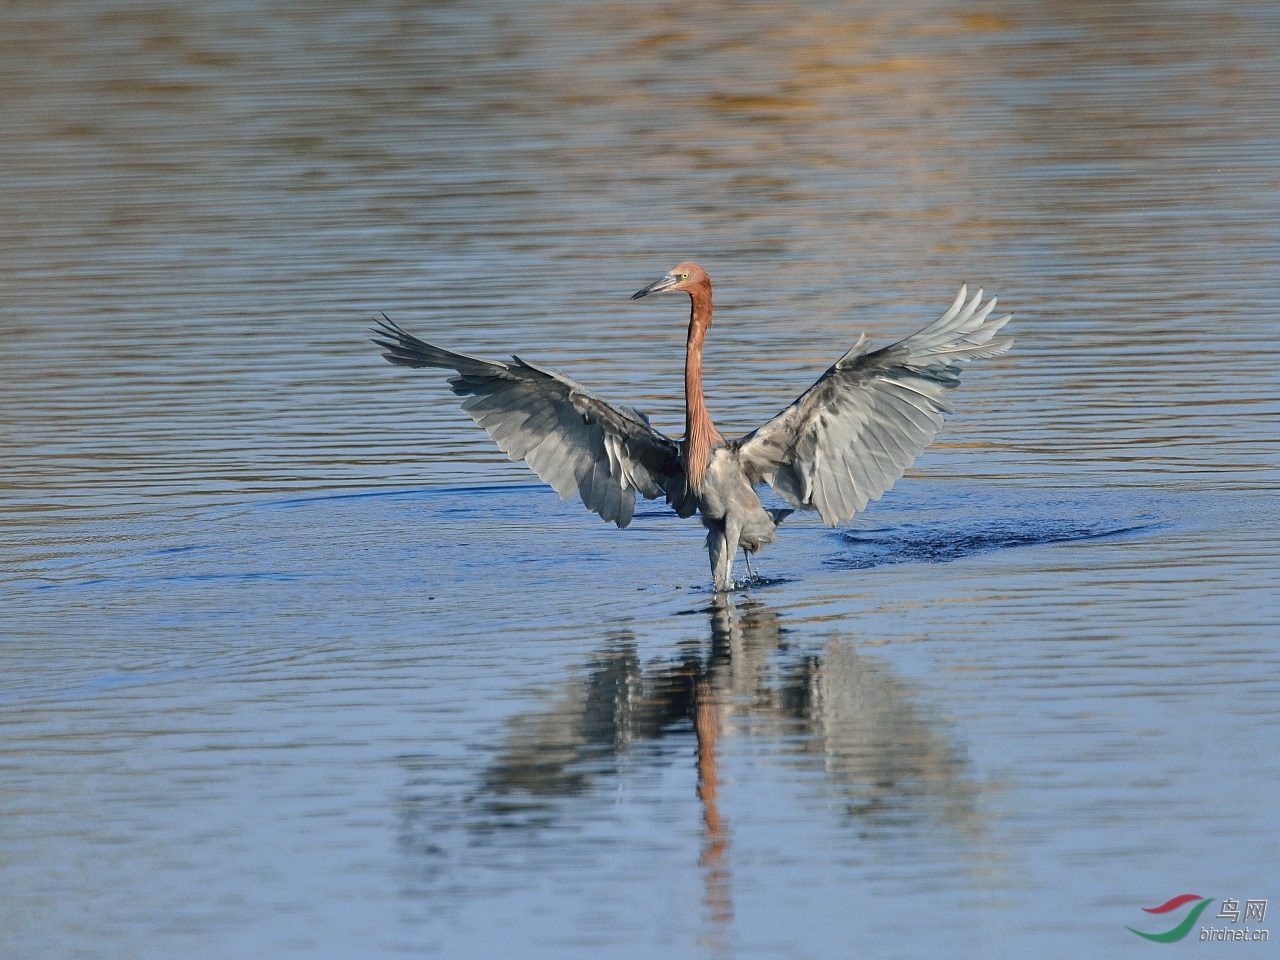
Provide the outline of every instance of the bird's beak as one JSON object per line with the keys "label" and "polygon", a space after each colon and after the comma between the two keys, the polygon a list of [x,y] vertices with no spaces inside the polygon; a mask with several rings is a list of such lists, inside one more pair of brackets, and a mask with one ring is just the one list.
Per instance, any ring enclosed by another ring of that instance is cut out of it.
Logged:
{"label": "bird's beak", "polygon": [[679,282],[674,273],[668,273],[658,280],[652,283],[633,294],[631,299],[638,299],[646,296],[652,293],[657,293],[672,289]]}

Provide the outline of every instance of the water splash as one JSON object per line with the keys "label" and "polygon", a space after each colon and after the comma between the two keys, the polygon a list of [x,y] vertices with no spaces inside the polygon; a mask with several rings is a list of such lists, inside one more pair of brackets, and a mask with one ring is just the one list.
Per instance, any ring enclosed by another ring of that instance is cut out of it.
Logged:
{"label": "water splash", "polygon": [[919,508],[915,491],[902,498],[901,506],[877,506],[875,516],[880,522],[899,514],[901,521],[841,530],[833,535],[843,542],[840,552],[825,562],[839,569],[862,569],[900,563],[943,563],[1004,549],[1128,536],[1166,526],[1169,521],[1149,503],[1138,503],[1120,498],[1060,497],[1051,500],[1020,502],[1003,490],[983,494],[971,493]]}

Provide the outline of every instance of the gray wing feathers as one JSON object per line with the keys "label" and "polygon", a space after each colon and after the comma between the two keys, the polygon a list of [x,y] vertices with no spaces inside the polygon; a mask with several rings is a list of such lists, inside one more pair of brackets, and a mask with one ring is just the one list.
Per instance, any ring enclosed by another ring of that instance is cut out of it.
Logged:
{"label": "gray wing feathers", "polygon": [[918,362],[929,362],[931,366],[971,360],[1003,353],[1012,345],[1012,339],[1007,337],[995,339],[995,334],[1013,317],[1010,313],[990,321],[986,319],[993,311],[998,299],[994,297],[983,306],[982,301],[983,292],[980,288],[970,302],[966,303],[967,287],[962,285],[954,303],[938,320],[899,344],[911,348],[912,359]]}
{"label": "gray wing feathers", "polygon": [[871,351],[864,336],[804,394],[772,420],[737,443],[741,459],[751,481],[767,483],[794,507],[816,509],[828,525],[840,525],[888,490],[932,440],[950,408],[942,392],[959,384],[959,363],[1006,352],[1013,340],[994,336],[1011,318],[1010,314],[988,321],[997,300],[982,304],[980,291],[968,302],[964,286],[953,304],[938,320],[912,336],[883,349]]}
{"label": "gray wing feathers", "polygon": [[374,329],[384,357],[393,363],[416,367],[437,367],[458,371],[449,381],[454,393],[465,398],[461,406],[512,460],[523,460],[566,501],[577,493],[587,508],[623,528],[632,520],[636,492],[649,499],[665,497],[682,517],[696,511],[696,502],[687,489],[677,443],[652,428],[639,412],[603,401],[565,375],[513,358],[511,363],[487,361],[445,350],[412,336],[384,317]]}

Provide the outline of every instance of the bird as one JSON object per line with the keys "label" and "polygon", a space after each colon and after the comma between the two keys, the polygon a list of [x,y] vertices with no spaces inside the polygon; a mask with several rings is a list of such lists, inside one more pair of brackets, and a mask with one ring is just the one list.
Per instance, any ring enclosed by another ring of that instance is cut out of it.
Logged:
{"label": "bird", "polygon": [[[753,432],[729,441],[716,429],[707,410],[702,383],[702,347],[712,320],[712,286],[707,272],[695,262],[685,260],[632,295],[633,300],[660,293],[685,292],[690,300],[684,371],[686,417],[684,436],[676,440],[655,429],[644,414],[629,406],[606,401],[562,372],[514,357],[508,362],[485,360],[444,349],[409,334],[383,314],[372,329],[374,342],[392,364],[455,371],[448,381],[461,406],[513,461],[522,460],[566,502],[577,494],[586,508],[623,529],[632,521],[637,496],[665,500],[680,518],[701,515],[715,593],[734,591],[733,562],[741,548],[752,582],[751,556],[776,539],[778,525],[795,510],[816,511],[826,526],[842,525],[887,491],[931,442],[951,408],[943,393],[959,385],[960,364],[1001,354],[1012,346],[1012,337],[997,335],[1013,314],[989,319],[998,300],[984,302],[981,289],[970,299],[963,284],[952,305],[936,320],[899,342],[874,350],[865,334],[792,403]],[[768,485],[792,509],[766,509],[755,488]]]}

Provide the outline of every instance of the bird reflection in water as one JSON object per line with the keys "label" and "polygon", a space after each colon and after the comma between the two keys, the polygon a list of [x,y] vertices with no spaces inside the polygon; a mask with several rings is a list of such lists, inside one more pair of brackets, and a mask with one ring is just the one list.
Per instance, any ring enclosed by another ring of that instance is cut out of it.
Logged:
{"label": "bird reflection in water", "polygon": [[[539,710],[511,717],[505,740],[468,805],[467,829],[511,838],[510,829],[536,831],[571,816],[570,799],[589,796],[598,784],[648,765],[668,765],[674,753],[664,746],[693,734],[701,821],[700,862],[711,941],[720,942],[732,918],[732,822],[721,814],[720,784],[724,744],[746,734],[804,770],[820,767],[829,795],[862,837],[898,830],[944,829],[961,838],[981,831],[965,760],[910,690],[879,658],[865,656],[847,639],[834,637],[821,647],[790,647],[779,615],[764,604],[716,596],[708,609],[711,645],[700,639],[682,645],[674,657],[642,664],[633,635],[616,636]],[[425,808],[416,812],[417,830],[439,837],[439,826]]]}

